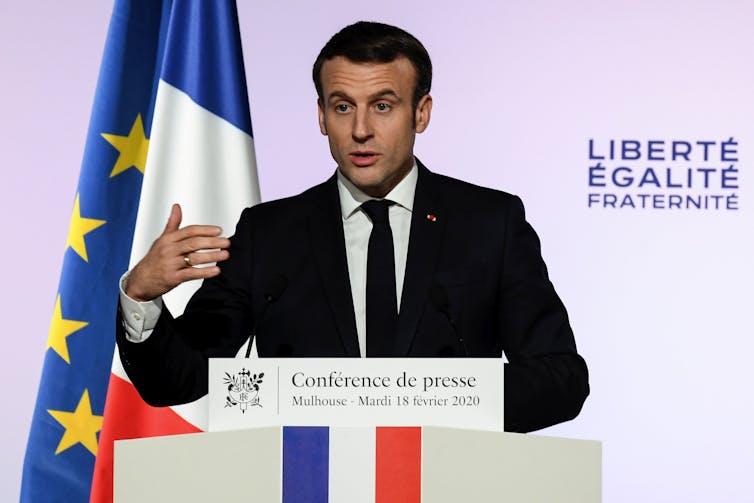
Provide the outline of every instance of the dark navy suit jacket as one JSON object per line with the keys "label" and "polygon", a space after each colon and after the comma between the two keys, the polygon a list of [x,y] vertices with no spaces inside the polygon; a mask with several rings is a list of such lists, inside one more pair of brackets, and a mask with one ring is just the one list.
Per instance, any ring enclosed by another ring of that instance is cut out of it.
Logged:
{"label": "dark navy suit jacket", "polygon": [[[510,363],[505,365],[505,431],[530,431],[575,418],[589,392],[587,366],[577,351],[565,308],[549,280],[536,233],[525,220],[522,202],[512,195],[429,172],[420,162],[394,357],[414,357],[500,357],[504,351]],[[281,275],[287,279],[287,288],[258,320],[257,347],[260,357],[359,357],[359,349],[348,272],[336,176],[295,197],[264,203],[244,210],[231,240],[230,259],[221,264],[222,274],[206,281],[189,303],[183,315],[175,320],[165,308],[154,332],[144,343],[127,342],[119,318],[117,339],[124,368],[143,398],[152,405],[170,405],[192,401],[207,392],[207,357],[234,356],[247,339],[266,302],[265,297]],[[439,288],[445,291],[447,312],[442,312],[431,299],[430,290]],[[459,336],[465,340],[466,350],[459,345]],[[452,329],[449,317],[454,320],[456,331]]]}

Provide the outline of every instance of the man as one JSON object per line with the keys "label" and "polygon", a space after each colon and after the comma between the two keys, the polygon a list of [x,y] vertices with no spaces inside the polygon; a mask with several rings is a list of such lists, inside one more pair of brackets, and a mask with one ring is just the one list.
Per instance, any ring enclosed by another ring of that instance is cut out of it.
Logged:
{"label": "man", "polygon": [[[144,399],[155,406],[187,402],[207,393],[207,357],[234,356],[253,331],[260,356],[300,357],[304,356],[499,357],[504,351],[510,363],[505,366],[505,430],[530,431],[576,417],[588,393],[587,366],[577,353],[565,309],[548,279],[537,236],[525,220],[522,203],[514,196],[431,173],[413,156],[414,136],[427,128],[432,111],[430,58],[421,43],[405,31],[384,24],[360,22],[342,29],[325,45],[314,65],[313,76],[318,95],[320,130],[327,136],[338,170],[329,180],[295,197],[266,203],[244,210],[232,239],[219,237],[220,229],[210,226],[180,227],[180,208],[175,205],[163,234],[124,280],[117,338],[124,367]],[[161,305],[160,296],[182,282],[201,278],[206,281],[176,320]],[[217,261],[221,264],[203,268],[191,267]]]}

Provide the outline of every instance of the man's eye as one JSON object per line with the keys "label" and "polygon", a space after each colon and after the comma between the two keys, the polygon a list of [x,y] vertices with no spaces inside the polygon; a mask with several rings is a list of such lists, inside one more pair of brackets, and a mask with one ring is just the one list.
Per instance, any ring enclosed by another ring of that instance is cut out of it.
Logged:
{"label": "man's eye", "polygon": [[376,105],[376,109],[381,112],[384,112],[390,110],[391,106],[387,103],[379,103]]}
{"label": "man's eye", "polygon": [[346,112],[349,110],[349,106],[346,104],[338,104],[335,106],[335,110],[338,112]]}

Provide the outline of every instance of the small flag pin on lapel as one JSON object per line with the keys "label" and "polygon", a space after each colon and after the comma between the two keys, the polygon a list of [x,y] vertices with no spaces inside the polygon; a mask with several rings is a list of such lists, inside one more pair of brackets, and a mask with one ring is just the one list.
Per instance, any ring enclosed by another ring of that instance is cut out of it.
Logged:
{"label": "small flag pin on lapel", "polygon": [[437,218],[436,215],[430,213],[426,215],[427,220],[428,220],[432,222],[436,222]]}

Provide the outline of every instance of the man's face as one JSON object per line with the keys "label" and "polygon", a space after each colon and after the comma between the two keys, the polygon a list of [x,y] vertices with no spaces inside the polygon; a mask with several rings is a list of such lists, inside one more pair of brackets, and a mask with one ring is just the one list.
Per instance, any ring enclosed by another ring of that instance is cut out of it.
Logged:
{"label": "man's face", "polygon": [[328,136],[331,153],[342,174],[363,192],[373,197],[382,198],[401,181],[410,170],[414,162],[413,153],[415,134],[423,132],[429,123],[432,101],[429,95],[422,97],[415,110],[411,104],[416,83],[416,71],[408,59],[400,57],[389,63],[354,63],[343,57],[337,57],[325,62],[321,71],[321,77],[323,101],[319,101],[319,121],[322,134]]}

